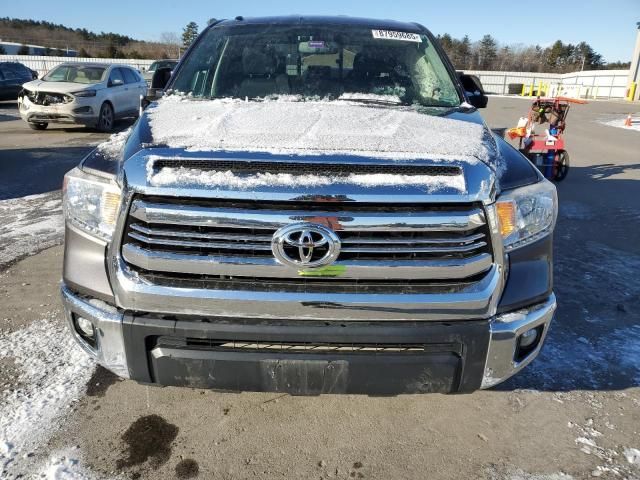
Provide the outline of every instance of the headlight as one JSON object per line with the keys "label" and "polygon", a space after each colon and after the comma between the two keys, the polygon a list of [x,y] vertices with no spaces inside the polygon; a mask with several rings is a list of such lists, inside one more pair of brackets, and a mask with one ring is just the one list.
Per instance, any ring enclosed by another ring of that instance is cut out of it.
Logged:
{"label": "headlight", "polygon": [[75,226],[106,241],[110,241],[115,227],[121,196],[121,191],[117,184],[112,180],[84,173],[79,168],[75,168],[65,175],[64,182],[64,210],[66,220]]}
{"label": "headlight", "polygon": [[506,192],[500,196],[496,204],[496,208],[500,224],[500,230],[503,238],[505,250],[509,251],[531,243],[543,237],[553,230],[557,216],[558,206],[556,188],[551,182],[544,180],[535,184],[519,188]]}
{"label": "headlight", "polygon": [[84,90],[73,92],[70,93],[76,97],[92,97],[96,96],[96,90],[90,89],[86,89],[88,90]]}

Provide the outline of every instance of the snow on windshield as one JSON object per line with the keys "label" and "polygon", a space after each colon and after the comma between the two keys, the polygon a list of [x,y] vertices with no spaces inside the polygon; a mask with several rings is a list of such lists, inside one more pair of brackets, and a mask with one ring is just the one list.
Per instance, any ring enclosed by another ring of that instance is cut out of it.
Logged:
{"label": "snow on windshield", "polygon": [[492,155],[492,146],[486,142],[487,136],[483,125],[424,113],[412,107],[388,107],[366,102],[357,102],[353,96],[343,101],[314,100],[310,101],[291,101],[290,97],[251,102],[235,99],[196,100],[177,95],[170,95],[148,110],[151,130],[155,143],[193,151],[210,151],[214,150],[267,152],[274,154],[343,154],[399,160],[408,159],[456,160],[471,162],[489,161]]}

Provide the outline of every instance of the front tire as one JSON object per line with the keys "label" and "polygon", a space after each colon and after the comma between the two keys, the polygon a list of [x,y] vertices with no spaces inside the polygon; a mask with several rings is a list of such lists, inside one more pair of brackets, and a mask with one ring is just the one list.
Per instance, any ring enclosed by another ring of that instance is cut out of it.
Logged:
{"label": "front tire", "polygon": [[102,104],[100,111],[96,128],[101,132],[108,132],[112,131],[114,122],[114,113],[113,108],[110,104],[106,102]]}
{"label": "front tire", "polygon": [[568,173],[570,164],[569,159],[568,153],[564,150],[560,150],[556,155],[555,164],[555,175],[554,177],[555,181],[559,182],[565,179]]}
{"label": "front tire", "polygon": [[28,123],[29,127],[33,130],[37,130],[40,131],[44,130],[48,127],[48,123],[43,122],[41,123]]}

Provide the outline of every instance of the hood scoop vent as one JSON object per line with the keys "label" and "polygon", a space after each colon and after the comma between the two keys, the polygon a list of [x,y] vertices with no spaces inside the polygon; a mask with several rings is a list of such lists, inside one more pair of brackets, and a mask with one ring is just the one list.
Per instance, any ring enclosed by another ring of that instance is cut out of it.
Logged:
{"label": "hood scoop vent", "polygon": [[315,162],[290,162],[231,160],[177,159],[154,159],[152,169],[155,174],[165,168],[207,171],[230,172],[243,175],[259,174],[326,175],[334,177],[346,177],[350,175],[365,175],[374,174],[420,176],[457,176],[462,174],[461,167],[449,165],[382,164],[376,163],[337,163]]}

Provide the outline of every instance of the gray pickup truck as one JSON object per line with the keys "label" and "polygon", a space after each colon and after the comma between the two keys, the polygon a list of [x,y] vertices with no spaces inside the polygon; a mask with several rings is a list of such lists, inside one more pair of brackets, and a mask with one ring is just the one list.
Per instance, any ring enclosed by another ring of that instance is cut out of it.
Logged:
{"label": "gray pickup truck", "polygon": [[62,295],[72,336],[98,362],[120,376],[144,383],[237,391],[270,391],[304,395],[342,393],[385,395],[428,392],[469,392],[498,384],[531,363],[540,350],[557,306],[552,289],[552,236],[557,214],[557,191],[521,154],[488,129],[476,108],[486,105],[486,97],[470,95],[431,33],[420,24],[344,17],[298,17],[237,18],[208,25],[171,74],[159,70],[153,80],[161,90],[134,126],[97,148],[64,178],[66,231]]}

